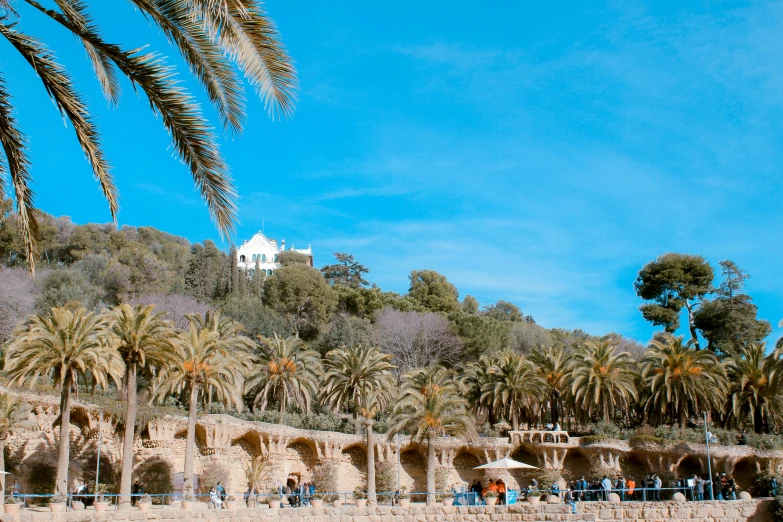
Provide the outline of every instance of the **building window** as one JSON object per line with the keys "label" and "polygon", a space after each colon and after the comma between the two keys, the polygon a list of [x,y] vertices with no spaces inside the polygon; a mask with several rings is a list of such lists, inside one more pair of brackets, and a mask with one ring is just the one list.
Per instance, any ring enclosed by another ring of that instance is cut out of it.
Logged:
{"label": "building window", "polygon": [[270,277],[272,275],[272,271],[273,270],[269,269],[268,268],[267,273]]}
{"label": "building window", "polygon": [[250,277],[253,277],[254,273],[254,269],[250,269],[249,272],[248,271]]}
{"label": "building window", "polygon": [[278,261],[278,257],[279,257],[276,253],[274,256],[274,262],[277,263]]}
{"label": "building window", "polygon": [[240,262],[244,263],[246,258],[245,259],[245,255],[241,255],[239,259],[240,261]]}
{"label": "building window", "polygon": [[264,254],[261,255],[262,261],[262,262],[266,263],[266,255]]}

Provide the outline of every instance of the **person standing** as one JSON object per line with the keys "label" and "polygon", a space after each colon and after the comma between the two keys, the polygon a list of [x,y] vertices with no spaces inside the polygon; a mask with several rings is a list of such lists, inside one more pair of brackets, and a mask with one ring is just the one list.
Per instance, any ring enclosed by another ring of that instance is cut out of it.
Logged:
{"label": "person standing", "polygon": [[626,481],[627,497],[629,501],[633,501],[634,499],[634,490],[636,486],[636,484],[633,478],[634,477],[628,477],[630,478]]}
{"label": "person standing", "polygon": [[[776,477],[773,476],[770,480],[769,486],[770,490],[770,496],[775,497],[777,496],[778,484]],[[15,480],[14,485],[16,486],[19,482]]]}
{"label": "person standing", "polygon": [[503,480],[498,480],[497,484],[498,500],[498,505],[506,505],[506,486]]}
{"label": "person standing", "polygon": [[662,481],[660,477],[656,474],[653,479],[653,485],[655,492],[655,498],[656,502],[661,500],[661,495]]}
{"label": "person standing", "polygon": [[705,486],[705,482],[702,477],[696,475],[694,479],[695,481],[695,485],[696,491],[697,501],[703,501],[704,499]]}

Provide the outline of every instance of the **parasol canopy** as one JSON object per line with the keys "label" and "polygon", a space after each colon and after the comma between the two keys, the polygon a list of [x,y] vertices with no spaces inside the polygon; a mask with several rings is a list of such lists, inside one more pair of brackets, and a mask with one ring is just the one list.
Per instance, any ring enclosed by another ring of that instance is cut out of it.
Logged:
{"label": "parasol canopy", "polygon": [[512,459],[508,457],[505,457],[499,460],[475,467],[474,469],[538,469],[537,467],[520,462]]}

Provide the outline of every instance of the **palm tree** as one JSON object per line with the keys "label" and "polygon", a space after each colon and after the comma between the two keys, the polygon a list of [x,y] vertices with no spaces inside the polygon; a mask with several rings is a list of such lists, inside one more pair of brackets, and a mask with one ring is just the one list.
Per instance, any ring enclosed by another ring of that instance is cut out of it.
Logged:
{"label": "palm tree", "polygon": [[783,396],[777,380],[778,368],[778,362],[774,355],[765,355],[766,346],[764,343],[752,343],[740,348],[736,354],[726,362],[730,387],[730,414],[734,419],[743,423],[749,416],[752,420],[755,433],[763,433],[767,427],[777,427],[780,423],[783,413]]}
{"label": "palm tree", "polygon": [[635,362],[628,352],[616,352],[616,344],[610,340],[598,343],[589,341],[581,351],[575,355],[569,367],[571,386],[576,408],[589,418],[596,414],[601,414],[603,422],[609,422],[614,414],[621,408],[628,408],[632,400],[637,398],[636,384],[637,374],[634,368]]}
{"label": "palm tree", "polygon": [[448,372],[428,369],[418,372],[406,379],[401,397],[395,406],[389,421],[391,425],[387,433],[388,440],[392,440],[397,433],[409,433],[412,439],[421,443],[427,441],[427,503],[432,505],[435,488],[435,442],[437,437],[445,435],[473,437],[475,432],[474,420],[467,408],[467,403],[459,394],[459,386],[455,379],[441,380]]}
{"label": "palm tree", "polygon": [[573,354],[566,351],[565,346],[561,345],[557,345],[546,348],[542,347],[532,350],[529,357],[529,361],[536,367],[539,374],[545,382],[549,398],[549,404],[551,416],[551,423],[555,426],[559,421],[561,391],[564,389],[566,378],[569,372],[569,367],[572,360]]}
{"label": "palm tree", "polygon": [[645,386],[650,393],[645,405],[646,414],[653,419],[660,420],[668,419],[673,424],[677,418],[682,429],[689,416],[721,408],[728,385],[724,369],[715,356],[710,351],[694,349],[692,339],[683,344],[683,336],[676,337],[667,333],[658,335],[650,344],[641,361]]}
{"label": "palm tree", "polygon": [[375,465],[375,456],[374,433],[373,429],[375,417],[388,405],[395,387],[393,379],[390,379],[388,385],[380,387],[377,389],[367,389],[359,396],[356,405],[356,411],[365,419],[367,452],[367,491],[368,503],[373,504],[377,503],[375,477],[376,466]]}
{"label": "palm tree", "polygon": [[324,362],[324,371],[322,399],[333,411],[339,411],[348,406],[353,407],[354,418],[357,418],[359,413],[356,407],[359,403],[361,397],[370,392],[384,390],[393,390],[394,384],[392,370],[396,367],[390,363],[392,356],[383,353],[375,347],[355,345],[349,348],[345,347],[327,352]]}
{"label": "palm tree", "polygon": [[544,384],[533,366],[520,354],[512,352],[507,352],[500,355],[491,370],[492,380],[483,386],[481,398],[483,402],[491,403],[496,411],[501,411],[504,417],[511,420],[513,430],[517,431],[519,427],[520,417],[525,415],[529,418],[538,405],[538,398],[544,395],[545,391]]}
{"label": "palm tree", "polygon": [[495,364],[495,360],[483,354],[479,360],[468,365],[462,379],[462,383],[465,390],[465,396],[472,407],[473,413],[481,423],[485,417],[486,421],[494,424],[496,420],[492,407],[492,401],[488,401],[482,398],[484,386],[493,380],[492,369]]}
{"label": "palm tree", "polygon": [[139,305],[135,307],[121,303],[113,312],[111,322],[111,331],[118,350],[125,363],[124,383],[127,407],[126,411],[121,478],[120,483],[120,506],[126,508],[130,506],[130,497],[132,484],[133,454],[136,419],[138,408],[138,400],[137,377],[140,370],[151,369],[162,369],[172,362],[175,351],[172,344],[176,334],[172,323],[164,319],[162,313],[155,313],[153,305]]}
{"label": "palm tree", "polygon": [[66,308],[52,308],[48,316],[33,315],[16,330],[6,356],[6,369],[9,381],[34,386],[42,376],[50,377],[61,392],[60,415],[60,428],[56,488],[59,493],[68,494],[67,477],[69,463],[70,429],[70,410],[72,391],[78,384],[80,378],[91,377],[92,381],[106,389],[110,377],[119,385],[123,367],[122,362],[116,351],[107,340],[107,322],[105,317],[80,308],[74,311]]}
{"label": "palm tree", "polygon": [[5,461],[4,457],[5,443],[9,435],[17,430],[33,427],[36,423],[31,411],[29,403],[17,397],[6,394],[0,394],[0,472],[5,472]]}
{"label": "palm tree", "polygon": [[265,410],[270,401],[277,401],[280,413],[284,413],[292,400],[306,411],[310,411],[312,399],[317,393],[321,368],[319,353],[308,349],[302,340],[297,337],[282,338],[275,334],[274,338],[260,337],[260,353],[254,366],[255,374],[248,379],[245,387],[254,393],[253,406]]}
{"label": "palm tree", "polygon": [[[48,9],[35,0],[0,0],[0,33],[33,69],[61,114],[71,122],[78,142],[86,155],[114,218],[118,211],[118,193],[100,142],[100,134],[67,69],[56,60],[55,54],[45,43],[21,31],[19,15],[13,8],[15,2],[27,4],[72,34],[84,47],[110,106],[118,104],[120,98],[119,73],[128,78],[135,88],[144,92],[154,113],[161,115],[161,121],[171,136],[174,149],[188,168],[221,234],[233,234],[236,219],[235,190],[226,165],[221,156],[215,134],[195,99],[183,86],[172,69],[159,54],[138,49],[128,50],[105,41],[84,0],[56,0],[57,9]],[[292,115],[296,88],[296,74],[274,25],[257,0],[129,0],[133,7],[159,28],[180,53],[219,113],[224,129],[240,134],[245,117],[244,84],[236,71],[242,71],[263,101],[272,117]],[[34,204],[26,138],[13,115],[13,105],[4,77],[0,76],[0,137],[17,203],[27,259],[32,271],[38,254],[39,229]],[[6,191],[0,176],[0,200]]]}
{"label": "palm tree", "polygon": [[174,342],[174,354],[169,363],[161,367],[156,377],[153,397],[161,399],[173,394],[189,394],[189,411],[183,476],[187,478],[193,477],[196,427],[200,395],[215,394],[219,401],[233,406],[241,411],[243,405],[240,371],[249,367],[250,358],[246,356],[251,344],[249,339],[235,334],[242,326],[229,320],[221,321],[218,315],[207,313],[203,319],[196,315],[189,315],[190,324],[187,332],[183,332]]}

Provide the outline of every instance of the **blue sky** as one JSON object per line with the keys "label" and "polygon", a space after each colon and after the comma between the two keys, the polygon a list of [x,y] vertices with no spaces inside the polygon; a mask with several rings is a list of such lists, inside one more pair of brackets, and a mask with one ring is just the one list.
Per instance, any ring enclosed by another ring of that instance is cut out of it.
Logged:
{"label": "blue sky", "polygon": [[[483,303],[510,299],[546,327],[581,328],[596,334],[614,331],[646,342],[654,329],[641,318],[632,284],[641,265],[667,251],[703,254],[714,264],[730,258],[752,275],[747,287],[765,318],[776,324],[783,316],[781,267],[783,171],[783,2],[541,2],[534,6],[519,2],[310,2],[273,0],[267,4],[297,65],[301,83],[300,100],[293,120],[271,123],[257,99],[249,104],[249,121],[244,135],[221,140],[241,197],[238,243],[260,229],[264,219],[267,234],[297,246],[313,245],[318,266],[331,261],[331,251],[349,251],[373,270],[369,278],[387,290],[404,291],[412,269],[434,269]],[[165,131],[127,82],[119,109],[107,109],[82,50],[72,38],[28,8],[21,7],[21,28],[48,41],[68,66],[95,115],[122,194],[120,224],[154,226],[194,240],[219,239],[185,169],[173,156]],[[39,205],[51,214],[71,216],[77,222],[106,222],[111,218],[69,127],[65,126],[34,75],[5,41],[0,43],[0,68],[14,95],[20,121],[30,139]],[[107,38],[131,47],[149,43],[164,50],[162,38],[126,2],[90,2]],[[185,82],[204,99],[190,78]],[[214,110],[204,107],[216,124]]]}

